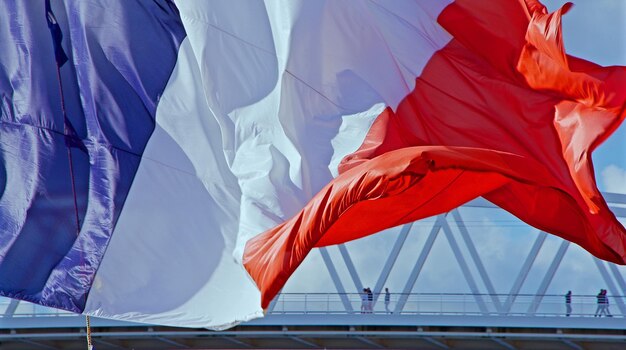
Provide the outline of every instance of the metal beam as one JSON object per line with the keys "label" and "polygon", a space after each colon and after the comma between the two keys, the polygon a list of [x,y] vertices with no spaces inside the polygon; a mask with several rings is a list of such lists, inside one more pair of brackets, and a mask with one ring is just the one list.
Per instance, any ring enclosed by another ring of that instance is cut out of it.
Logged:
{"label": "metal beam", "polygon": [[422,337],[424,338],[420,338],[427,342],[436,346],[443,349],[450,349],[450,347],[444,343],[435,339],[434,339],[431,337]]}
{"label": "metal beam", "polygon": [[477,286],[475,282],[471,272],[462,254],[451,230],[446,220],[443,221],[442,226],[445,235],[448,240],[449,244],[468,284],[480,309],[483,314],[488,314],[489,312]]}
{"label": "metal beam", "polygon": [[352,279],[356,289],[356,293],[362,293],[363,285],[361,281],[347,249],[344,243],[337,246],[338,247],[342,257]]}
{"label": "metal beam", "polygon": [[615,279],[619,285],[621,289],[619,294],[622,295],[626,295],[626,284],[622,275],[615,264],[609,263],[609,267]]}
{"label": "metal beam", "polygon": [[127,347],[125,347],[100,339],[91,338],[93,343],[101,344],[105,345],[109,347],[121,349],[127,349]]}
{"label": "metal beam", "polygon": [[319,348],[319,345],[315,343],[299,338],[301,337],[295,336],[290,336],[289,339],[290,339],[303,345],[305,345],[314,348]]}
{"label": "metal beam", "polygon": [[472,259],[487,290],[490,295],[495,307],[498,312],[502,312],[502,306],[494,287],[483,264],[472,240],[462,218],[458,209],[454,209],[452,212],[455,221]]}
{"label": "metal beam", "polygon": [[409,294],[412,290],[416,282],[420,272],[439,232],[445,220],[447,213],[438,215],[429,235],[426,240],[412,271],[410,273],[404,288],[401,294],[394,310],[395,315],[401,313],[408,299]]}
{"label": "metal beam", "polygon": [[156,337],[158,340],[168,344],[182,348],[187,348],[190,346],[174,341],[174,340],[162,337]]}
{"label": "metal beam", "polygon": [[27,344],[35,346],[39,348],[55,350],[59,350],[59,348],[45,344],[44,344],[34,341],[26,339],[20,339],[19,341]]}
{"label": "metal beam", "polygon": [[226,339],[226,340],[238,345],[241,346],[248,348],[253,348],[253,346],[248,343],[242,341],[232,336],[223,336],[225,337],[220,337],[220,339]]}
{"label": "metal beam", "polygon": [[527,311],[527,315],[531,315],[535,314],[546,292],[548,287],[552,280],[556,271],[562,260],[569,246],[570,242],[565,240],[563,240],[558,250],[541,283],[538,289],[532,302]]}
{"label": "metal beam", "polygon": [[509,350],[517,350],[517,348],[505,341],[499,338],[498,338],[492,337],[494,338],[489,338],[492,340],[503,347]]}
{"label": "metal beam", "polygon": [[282,288],[272,300],[265,311],[265,314],[269,314],[272,313],[277,303],[282,291]]}
{"label": "metal beam", "polygon": [[384,348],[386,347],[382,345],[367,338],[360,336],[358,336],[354,338],[357,339],[363,342],[364,343],[379,349]]}
{"label": "metal beam", "polygon": [[320,253],[329,272],[335,286],[340,295],[340,297],[345,308],[348,313],[352,313],[354,311],[341,281],[326,247],[319,248]]}
{"label": "metal beam", "polygon": [[377,301],[387,280],[392,269],[396,262],[400,252],[412,227],[413,223],[408,223],[403,226],[399,235],[398,236],[381,272],[377,281],[374,288],[374,306]]}
{"label": "metal beam", "polygon": [[626,203],[626,194],[607,192],[601,192],[607,203],[615,203],[622,204]]}
{"label": "metal beam", "polygon": [[534,262],[537,257],[542,246],[547,236],[546,232],[540,231],[524,263],[521,268],[519,273],[514,283],[504,304],[503,309],[503,313],[506,314],[510,313],[512,305],[514,302],[523,284],[526,279],[531,268]]}
{"label": "metal beam", "polygon": [[14,314],[20,302],[20,300],[15,299],[11,299],[11,300],[4,313],[4,317],[12,317]]}
{"label": "metal beam", "polygon": [[[188,337],[192,339],[199,337],[206,337],[224,340],[228,339],[238,344],[250,346],[250,344],[238,341],[238,339],[282,338],[292,336],[307,338],[326,338],[373,337],[377,339],[401,338],[414,339],[436,338],[453,339],[485,339],[491,336],[481,331],[456,331],[450,330],[417,332],[413,330],[395,331],[377,329],[358,331],[348,331],[345,326],[333,328],[329,325],[327,329],[314,331],[310,330],[290,330],[286,331],[276,330],[247,330],[208,332],[204,330],[156,330],[152,332],[127,330],[121,331],[99,331],[92,334],[93,337],[108,339],[129,340],[155,336],[166,337]],[[559,341],[568,340],[574,342],[605,342],[622,343],[626,342],[626,335],[621,332],[607,334],[587,329],[580,329],[580,333],[573,333],[519,332],[517,326],[497,333],[497,337],[511,341]],[[83,338],[82,334],[75,332],[50,332],[46,329],[22,334],[0,334],[0,341],[6,342],[26,340],[75,341]],[[621,319],[611,320],[621,324]],[[596,318],[590,317],[594,321],[601,321]]]}
{"label": "metal beam", "polygon": [[610,208],[614,215],[618,217],[626,217],[626,208],[622,207],[614,206],[610,206]]}
{"label": "metal beam", "polygon": [[585,349],[581,346],[569,340],[567,340],[563,339],[562,342],[567,345],[573,349],[578,350],[583,350]]}

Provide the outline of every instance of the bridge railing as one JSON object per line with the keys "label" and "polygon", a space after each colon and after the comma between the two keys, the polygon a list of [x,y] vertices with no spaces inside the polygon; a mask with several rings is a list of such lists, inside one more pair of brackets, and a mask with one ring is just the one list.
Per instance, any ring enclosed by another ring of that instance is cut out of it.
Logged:
{"label": "bridge railing", "polygon": [[[362,295],[357,293],[280,293],[270,305],[269,314],[365,314],[438,315],[505,316],[536,316],[540,317],[563,316],[567,313],[564,295],[545,295],[523,294],[514,295],[504,294],[492,295],[488,294],[414,293],[409,294],[391,293],[389,305],[385,305],[384,294],[374,295],[371,307],[367,307],[367,300],[363,301]],[[22,302],[9,313],[11,299],[0,298],[0,317],[52,317],[75,316],[74,313]],[[572,295],[571,310],[570,317],[594,317],[598,311],[598,298],[594,295]],[[626,316],[626,296],[617,296],[609,295],[606,311],[602,316],[622,317]]]}
{"label": "bridge railing", "polygon": [[68,311],[47,307],[23,301],[18,301],[7,298],[0,297],[0,318],[19,317],[38,317],[61,316],[75,316],[76,314]]}
{"label": "bridge railing", "polygon": [[[365,313],[384,314],[388,313],[414,315],[420,314],[429,315],[457,315],[548,316],[564,316],[566,312],[565,296],[561,295],[540,295],[528,294],[508,295],[437,293],[413,293],[409,294],[391,293],[389,305],[385,305],[384,294],[374,295],[371,308],[368,308],[368,300],[363,301],[361,294],[355,293],[342,294],[334,293],[283,293],[278,295],[269,310],[271,314],[357,314]],[[599,304],[595,295],[572,295],[571,310],[570,316],[581,317],[593,317],[597,313]],[[624,306],[626,302],[626,296],[608,296],[608,303],[602,316],[625,317]],[[398,307],[399,302],[403,304]]]}

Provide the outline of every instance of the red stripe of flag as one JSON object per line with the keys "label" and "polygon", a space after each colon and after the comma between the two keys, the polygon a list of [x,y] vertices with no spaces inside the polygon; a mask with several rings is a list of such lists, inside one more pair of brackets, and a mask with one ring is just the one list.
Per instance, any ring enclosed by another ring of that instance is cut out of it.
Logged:
{"label": "red stripe of flag", "polygon": [[604,68],[564,55],[559,21],[567,7],[549,16],[538,1],[493,0],[481,1],[457,0],[442,12],[437,21],[455,38],[433,56],[416,82],[415,88],[400,104],[395,112],[388,108],[377,118],[361,148],[342,162],[339,176],[318,193],[299,214],[282,224],[253,238],[246,245],[244,265],[261,290],[263,308],[267,305],[313,247],[340,243],[362,237],[390,227],[448,211],[478,196],[483,196],[531,225],[576,243],[602,259],[624,264],[626,257],[625,230],[608,208],[596,187],[591,162],[591,151],[615,130],[625,116],[626,94],[626,67]]}

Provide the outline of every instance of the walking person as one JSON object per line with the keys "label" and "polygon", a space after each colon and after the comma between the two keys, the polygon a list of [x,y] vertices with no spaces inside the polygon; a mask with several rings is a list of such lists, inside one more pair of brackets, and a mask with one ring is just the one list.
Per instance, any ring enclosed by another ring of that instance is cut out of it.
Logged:
{"label": "walking person", "polygon": [[373,293],[369,287],[367,289],[367,305],[368,313],[373,313]]}
{"label": "walking person", "polygon": [[607,295],[607,291],[605,288],[603,291],[603,302],[604,304],[603,309],[605,316],[609,317],[613,317],[609,310],[609,300]]}
{"label": "walking person", "polygon": [[572,297],[571,299],[572,293],[570,289],[565,295],[566,316],[567,317],[569,317],[572,311],[571,303],[572,299]]}
{"label": "walking person", "polygon": [[385,292],[384,301],[385,309],[387,313],[388,314],[392,314],[392,312],[389,308],[390,300],[390,293],[388,288],[385,288]]}
{"label": "walking person", "polygon": [[596,297],[597,301],[597,307],[594,317],[601,317],[601,315],[604,309],[603,293],[603,289],[601,289],[599,293],[598,293]]}
{"label": "walking person", "polygon": [[363,314],[367,312],[367,289],[365,288],[364,287],[362,293],[360,293],[361,299],[361,313]]}

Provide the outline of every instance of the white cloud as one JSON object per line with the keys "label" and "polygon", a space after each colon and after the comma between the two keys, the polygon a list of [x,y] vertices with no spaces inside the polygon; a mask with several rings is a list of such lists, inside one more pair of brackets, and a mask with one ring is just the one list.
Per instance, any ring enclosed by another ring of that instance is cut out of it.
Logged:
{"label": "white cloud", "polygon": [[615,165],[609,165],[602,170],[601,174],[603,187],[605,191],[619,193],[626,193],[626,170],[623,169]]}

